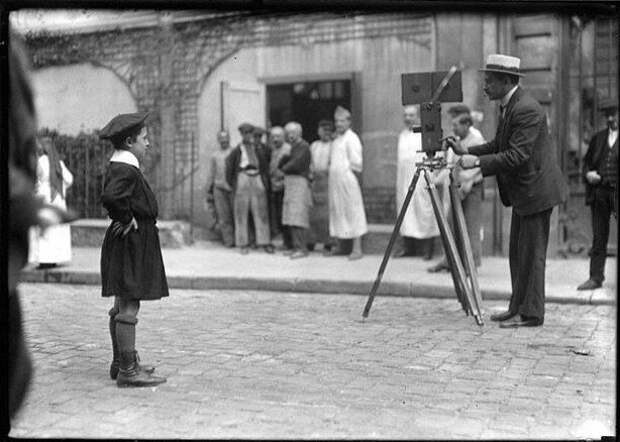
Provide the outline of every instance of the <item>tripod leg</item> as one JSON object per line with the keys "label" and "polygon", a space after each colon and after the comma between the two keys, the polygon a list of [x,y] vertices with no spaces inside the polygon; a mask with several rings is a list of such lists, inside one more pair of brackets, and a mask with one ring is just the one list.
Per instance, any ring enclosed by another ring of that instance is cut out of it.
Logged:
{"label": "tripod leg", "polygon": [[470,288],[473,295],[473,304],[472,302],[473,313],[477,323],[482,326],[482,318],[481,307],[482,303],[480,290],[470,241],[461,201],[451,174],[449,188],[453,218],[456,238],[459,240],[459,247],[461,254],[461,259],[464,265],[465,271],[471,284]]}
{"label": "tripod leg", "polygon": [[459,284],[463,287],[465,296],[466,306],[466,311],[472,311],[472,296],[470,288],[467,283],[465,272],[457,248],[456,243],[448,225],[446,216],[443,211],[437,191],[429,172],[425,170],[424,177],[427,183],[430,194],[434,212],[446,247],[445,251],[451,262],[451,272],[456,272],[455,276]]}
{"label": "tripod leg", "polygon": [[374,299],[377,290],[379,286],[393,247],[395,241],[398,235],[406,212],[418,181],[422,168],[417,168],[409,186],[408,190],[401,209],[398,216],[381,264],[375,281],[371,290],[363,312],[363,316],[365,319],[368,315]]}

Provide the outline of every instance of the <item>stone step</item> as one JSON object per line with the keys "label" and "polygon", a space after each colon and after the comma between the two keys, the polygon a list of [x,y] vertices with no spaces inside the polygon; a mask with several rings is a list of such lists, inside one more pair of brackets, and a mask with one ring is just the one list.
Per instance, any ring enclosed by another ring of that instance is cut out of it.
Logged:
{"label": "stone step", "polygon": [[[101,247],[106,231],[111,222],[109,219],[86,218],[77,220],[71,223],[71,231],[72,245],[75,247]],[[179,248],[191,244],[190,231],[190,223],[183,221],[171,220],[169,221],[157,221],[157,226],[159,230],[160,243],[163,248]]]}

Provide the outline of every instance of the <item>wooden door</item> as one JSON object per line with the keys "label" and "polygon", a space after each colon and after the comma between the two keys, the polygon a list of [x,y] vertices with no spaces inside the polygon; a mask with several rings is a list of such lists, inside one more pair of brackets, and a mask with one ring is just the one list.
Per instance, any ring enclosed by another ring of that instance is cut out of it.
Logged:
{"label": "wooden door", "polygon": [[234,146],[241,142],[241,137],[237,128],[242,123],[247,122],[254,125],[265,127],[265,94],[263,85],[255,83],[229,82],[225,81],[221,83],[221,98],[222,102],[221,109],[221,129],[228,130],[231,138],[231,145]]}
{"label": "wooden door", "polygon": [[[564,144],[565,99],[561,91],[564,81],[560,64],[562,51],[562,22],[560,18],[550,14],[537,14],[535,15],[516,15],[511,21],[511,54],[521,59],[521,69],[525,75],[521,80],[522,87],[538,100],[545,110],[552,143],[554,144],[558,157],[558,162],[563,166],[563,155],[562,148]],[[549,255],[555,255],[562,241],[560,224],[559,220],[563,218],[564,207],[560,206],[559,210],[555,209],[552,214],[549,247]],[[504,244],[508,243],[509,232],[504,227],[503,232]]]}

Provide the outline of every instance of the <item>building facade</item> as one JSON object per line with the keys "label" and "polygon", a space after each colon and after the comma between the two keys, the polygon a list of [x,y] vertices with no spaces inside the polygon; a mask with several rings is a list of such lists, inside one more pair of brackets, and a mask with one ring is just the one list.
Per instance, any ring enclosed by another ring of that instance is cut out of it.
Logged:
{"label": "building facade", "polygon": [[[26,39],[31,52],[41,125],[67,132],[98,130],[116,113],[147,109],[152,111],[151,137],[154,148],[146,169],[160,199],[162,218],[189,218],[196,226],[207,225],[204,195],[208,157],[217,149],[216,134],[220,129],[229,129],[234,143],[240,139],[235,127],[244,120],[267,128],[294,120],[301,122],[306,140],[315,140],[318,120],[332,117],[333,109],[339,104],[352,109],[354,130],[360,134],[364,147],[363,191],[369,222],[389,224],[395,220],[396,141],[402,126],[400,79],[401,73],[446,70],[455,65],[461,70],[464,102],[485,116],[479,127],[487,139],[494,135],[497,109],[482,93],[482,77],[478,71],[489,53],[502,52],[520,56],[526,75],[522,85],[533,93],[547,110],[553,142],[558,146],[559,161],[572,188],[570,201],[554,213],[549,252],[583,253],[589,242],[590,229],[579,172],[585,141],[601,121],[595,113],[596,101],[605,95],[617,95],[617,59],[618,25],[616,18],[565,16],[558,14],[512,15],[451,13],[251,14],[241,13],[195,14],[152,12],[142,21],[84,32],[32,34]],[[506,254],[510,210],[502,207],[492,179],[487,179],[484,207],[484,253]],[[444,132],[450,127],[446,118]]]}

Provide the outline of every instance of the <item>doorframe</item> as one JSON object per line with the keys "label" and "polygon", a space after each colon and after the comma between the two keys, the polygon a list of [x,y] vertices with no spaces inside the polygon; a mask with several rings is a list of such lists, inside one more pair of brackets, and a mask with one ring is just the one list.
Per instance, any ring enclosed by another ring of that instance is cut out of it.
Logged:
{"label": "doorframe", "polygon": [[[335,81],[346,80],[350,82],[351,112],[354,118],[356,132],[361,136],[363,130],[362,117],[363,100],[361,86],[362,71],[343,71],[339,72],[319,73],[258,77],[257,81],[264,84],[266,86],[280,84],[299,83],[327,81]],[[268,94],[265,94],[265,117],[267,118],[269,111],[269,99]]]}

